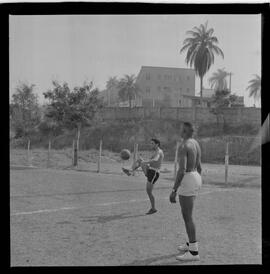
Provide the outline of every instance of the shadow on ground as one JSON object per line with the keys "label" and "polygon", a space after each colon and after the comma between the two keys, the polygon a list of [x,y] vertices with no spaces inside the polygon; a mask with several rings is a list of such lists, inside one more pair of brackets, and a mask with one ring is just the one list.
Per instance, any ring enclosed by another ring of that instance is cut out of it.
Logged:
{"label": "shadow on ground", "polygon": [[[129,263],[121,265],[122,266],[130,266],[145,265],[149,265],[153,263],[155,263],[159,261],[171,259],[173,259],[169,262],[164,263],[164,265],[172,265],[181,263],[180,261],[178,261],[174,258],[180,253],[173,253],[173,254],[158,256],[141,260],[135,260]],[[187,263],[185,262],[181,262],[183,263]],[[162,266],[162,263],[161,264]]]}
{"label": "shadow on ground", "polygon": [[[91,191],[82,192],[62,193],[52,193],[28,195],[15,195],[10,197],[13,198],[28,198],[41,197],[45,197],[64,196],[81,195],[92,194],[96,194],[109,193],[130,192],[141,191],[145,192],[145,188],[141,188],[143,189],[121,189],[109,190]],[[167,186],[165,187],[158,187],[154,188],[157,190],[160,189],[170,189],[169,185],[167,188]]]}
{"label": "shadow on ground", "polygon": [[111,221],[118,220],[133,218],[135,218],[143,216],[147,216],[146,214],[128,215],[128,213],[124,213],[120,214],[104,216],[100,216],[98,215],[92,216],[84,216],[80,217],[82,218],[81,222],[99,223],[101,223],[103,224]]}

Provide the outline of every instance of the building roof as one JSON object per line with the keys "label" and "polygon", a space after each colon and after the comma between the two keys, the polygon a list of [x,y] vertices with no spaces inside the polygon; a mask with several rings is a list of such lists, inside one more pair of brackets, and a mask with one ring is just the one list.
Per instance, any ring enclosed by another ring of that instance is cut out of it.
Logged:
{"label": "building roof", "polygon": [[167,67],[153,66],[143,66],[140,68],[149,68],[162,69],[166,69],[181,70],[188,70],[196,72],[194,71],[196,70],[189,68],[183,68],[171,67]]}

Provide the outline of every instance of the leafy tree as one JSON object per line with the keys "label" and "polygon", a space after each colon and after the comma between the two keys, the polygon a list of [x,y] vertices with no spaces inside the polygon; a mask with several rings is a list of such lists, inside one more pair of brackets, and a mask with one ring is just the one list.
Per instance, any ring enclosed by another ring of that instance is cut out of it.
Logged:
{"label": "leafy tree", "polygon": [[42,135],[46,137],[50,140],[54,137],[62,133],[63,131],[63,129],[60,124],[58,124],[56,120],[55,121],[52,117],[48,117],[48,115],[50,111],[50,107],[48,106],[44,106],[45,110],[44,113],[44,117],[41,121],[38,127],[39,130]]}
{"label": "leafy tree", "polygon": [[219,120],[222,119],[223,119],[223,125],[224,123],[224,116],[223,109],[227,107],[229,107],[236,101],[237,97],[235,94],[231,94],[229,90],[227,89],[223,89],[225,90],[216,90],[214,95],[212,97],[211,103],[211,107],[210,112],[217,116],[217,123],[219,126]]}
{"label": "leafy tree", "polygon": [[221,49],[217,46],[218,42],[217,37],[213,36],[214,30],[213,28],[207,29],[207,21],[203,26],[202,24],[198,27],[194,27],[193,30],[188,31],[185,33],[191,36],[191,37],[186,38],[183,43],[183,47],[181,48],[180,53],[187,51],[187,53],[185,61],[190,67],[194,67],[196,75],[200,76],[200,89],[201,103],[202,101],[203,78],[206,73],[210,68],[213,63],[214,65],[214,59],[215,55],[221,55],[224,59],[224,55]]}
{"label": "leafy tree", "polygon": [[118,87],[119,89],[119,94],[118,92],[119,98],[123,101],[128,101],[129,103],[129,107],[132,107],[132,100],[136,99],[136,97],[139,93],[139,88],[135,82],[136,81],[136,77],[133,75],[126,75],[121,79],[120,79]]}
{"label": "leafy tree", "polygon": [[217,72],[213,73],[213,74],[209,79],[210,86],[215,90],[227,90],[228,86],[227,85],[227,79],[226,79],[229,74],[230,73],[226,72],[224,68],[222,69],[218,69]]}
{"label": "leafy tree", "polygon": [[88,83],[85,82],[81,87],[75,87],[72,92],[65,82],[62,86],[57,82],[53,80],[53,89],[48,91],[44,93],[44,97],[49,100],[48,110],[45,116],[60,125],[64,128],[69,129],[76,129],[77,141],[77,150],[79,147],[79,143],[81,130],[83,127],[91,125],[97,111],[101,108],[103,104],[102,100],[99,99],[98,94],[99,93],[98,89],[94,88],[92,82]]}
{"label": "leafy tree", "polygon": [[38,96],[34,93],[34,89],[35,85],[32,84],[30,85],[26,83],[20,83],[16,88],[15,92],[12,96],[12,100],[10,106],[10,122],[11,128],[13,128],[15,132],[15,138],[22,137],[29,137],[32,133],[36,131],[37,127],[40,122],[41,114],[38,102]]}

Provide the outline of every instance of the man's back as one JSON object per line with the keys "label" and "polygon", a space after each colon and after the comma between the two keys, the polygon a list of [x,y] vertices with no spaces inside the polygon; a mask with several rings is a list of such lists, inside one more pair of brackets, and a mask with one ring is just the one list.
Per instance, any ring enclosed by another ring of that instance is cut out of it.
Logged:
{"label": "man's back", "polygon": [[201,151],[200,147],[198,143],[195,139],[191,138],[187,140],[184,145],[187,153],[186,171],[190,171],[197,170],[200,172],[201,168]]}

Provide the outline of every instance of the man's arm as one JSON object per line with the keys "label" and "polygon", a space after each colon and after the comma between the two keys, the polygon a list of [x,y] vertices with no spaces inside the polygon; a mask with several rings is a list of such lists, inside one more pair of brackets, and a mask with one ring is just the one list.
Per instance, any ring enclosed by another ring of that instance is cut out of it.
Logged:
{"label": "man's arm", "polygon": [[181,184],[181,182],[184,176],[186,168],[187,156],[187,149],[185,145],[180,151],[179,154],[179,168],[177,172],[177,174],[174,185],[173,189],[175,193],[176,192],[178,188]]}

